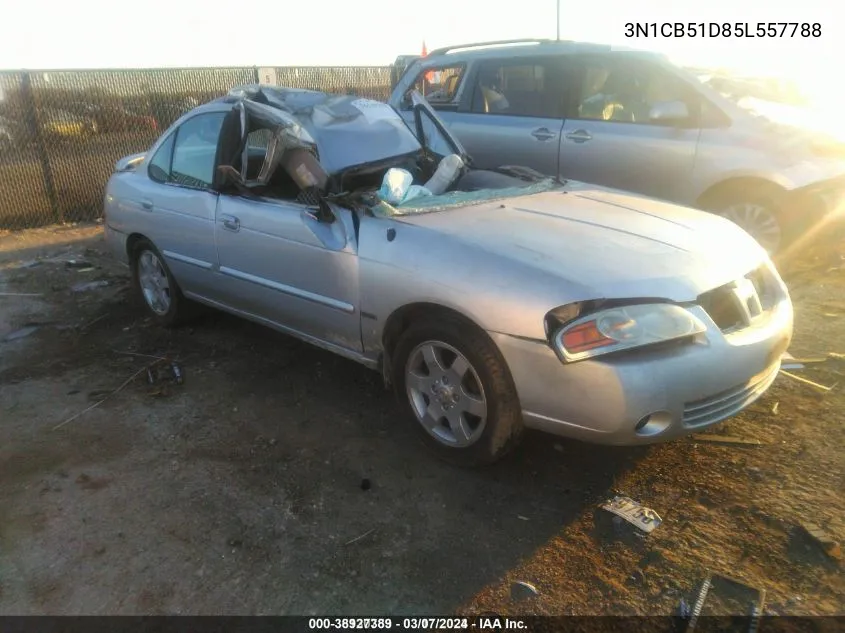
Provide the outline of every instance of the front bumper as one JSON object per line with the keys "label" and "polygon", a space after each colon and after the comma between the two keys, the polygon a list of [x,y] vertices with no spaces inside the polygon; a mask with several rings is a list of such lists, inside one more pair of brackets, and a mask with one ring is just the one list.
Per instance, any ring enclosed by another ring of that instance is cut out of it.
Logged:
{"label": "front bumper", "polygon": [[647,349],[567,364],[561,362],[549,345],[496,333],[490,333],[508,362],[520,399],[526,427],[596,443],[618,445],[637,445],[669,440],[703,429],[734,415],[760,397],[777,377],[781,357],[791,341],[793,316],[791,302],[786,296],[774,307],[765,323],[727,334],[722,333],[700,306],[689,308],[709,329],[690,343],[670,347]]}

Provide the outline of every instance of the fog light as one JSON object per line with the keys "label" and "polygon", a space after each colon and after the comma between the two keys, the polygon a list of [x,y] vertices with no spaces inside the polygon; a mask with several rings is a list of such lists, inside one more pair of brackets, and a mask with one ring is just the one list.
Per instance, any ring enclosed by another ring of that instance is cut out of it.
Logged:
{"label": "fog light", "polygon": [[672,417],[668,411],[658,411],[645,416],[638,421],[634,428],[636,434],[642,437],[654,436],[663,432],[671,425]]}

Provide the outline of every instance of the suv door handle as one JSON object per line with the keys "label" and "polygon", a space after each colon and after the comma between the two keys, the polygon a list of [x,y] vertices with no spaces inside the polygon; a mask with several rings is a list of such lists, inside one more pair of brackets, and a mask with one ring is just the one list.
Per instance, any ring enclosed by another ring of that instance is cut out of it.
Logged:
{"label": "suv door handle", "polygon": [[592,139],[591,134],[587,131],[583,129],[578,129],[573,131],[567,132],[565,135],[566,138],[573,141],[577,143],[581,143],[586,142]]}
{"label": "suv door handle", "polygon": [[222,224],[225,229],[235,232],[239,231],[240,226],[240,222],[238,218],[234,216],[228,215],[221,215]]}
{"label": "suv door handle", "polygon": [[532,131],[530,134],[538,140],[542,141],[546,141],[555,138],[556,134],[545,127],[541,127]]}
{"label": "suv door handle", "polygon": [[146,210],[152,210],[153,208],[153,203],[151,200],[147,199],[142,199],[140,203],[142,208]]}

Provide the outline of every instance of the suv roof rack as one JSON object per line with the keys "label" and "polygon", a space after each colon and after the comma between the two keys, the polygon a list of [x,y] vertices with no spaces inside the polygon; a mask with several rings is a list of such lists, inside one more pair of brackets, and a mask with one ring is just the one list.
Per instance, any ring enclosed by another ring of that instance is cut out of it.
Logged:
{"label": "suv roof rack", "polygon": [[428,56],[441,55],[459,49],[467,49],[485,47],[489,47],[501,45],[537,43],[557,43],[570,42],[567,40],[560,40],[544,38],[523,38],[521,39],[499,40],[465,44],[456,45],[439,48],[429,52]]}

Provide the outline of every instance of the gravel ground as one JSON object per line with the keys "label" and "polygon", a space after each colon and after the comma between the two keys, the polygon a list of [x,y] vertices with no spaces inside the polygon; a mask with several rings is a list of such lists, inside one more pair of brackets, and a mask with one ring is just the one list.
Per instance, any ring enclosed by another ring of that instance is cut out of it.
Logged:
{"label": "gravel ground", "polygon": [[[693,594],[707,570],[732,576],[766,592],[767,614],[845,614],[843,568],[797,526],[815,522],[840,543],[845,536],[843,469],[845,361],[829,358],[795,373],[834,388],[828,394],[784,376],[752,408],[710,432],[760,441],[759,445],[720,444],[689,439],[638,449],[596,447],[535,434],[507,461],[482,470],[461,470],[435,461],[419,443],[375,372],[258,326],[213,312],[189,327],[167,332],[147,322],[129,299],[127,271],[106,256],[99,227],[75,226],[0,234],[0,560],[0,614],[395,614],[495,612],[517,614],[669,614]],[[845,353],[845,268],[837,250],[796,263],[786,275],[796,306],[795,357]],[[617,532],[597,506],[617,490],[658,511],[665,522],[644,540]],[[510,596],[514,581],[532,583],[539,595],[516,601]],[[172,382],[166,369],[174,359],[184,371],[184,384]],[[92,270],[69,269],[67,259],[90,261]],[[108,284],[73,292],[74,285],[103,280]],[[161,378],[149,385],[146,368],[153,364]],[[726,599],[723,613],[741,609]]]}

